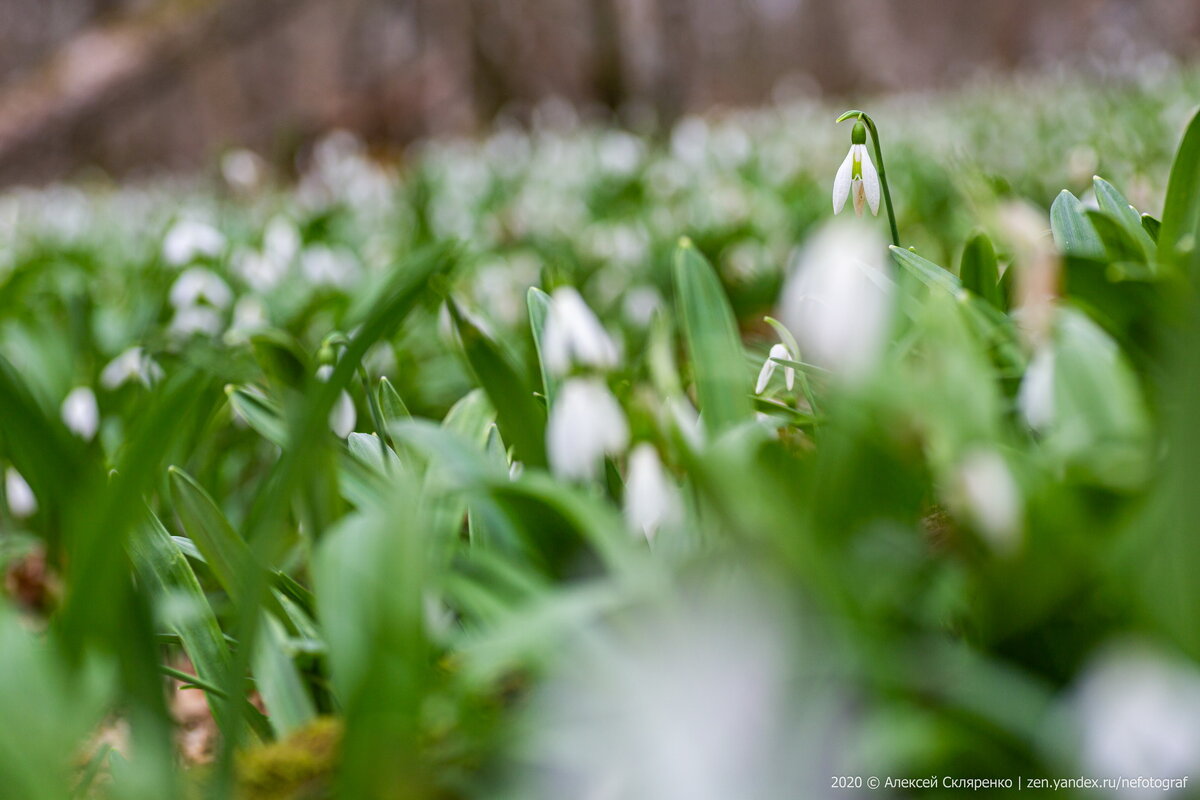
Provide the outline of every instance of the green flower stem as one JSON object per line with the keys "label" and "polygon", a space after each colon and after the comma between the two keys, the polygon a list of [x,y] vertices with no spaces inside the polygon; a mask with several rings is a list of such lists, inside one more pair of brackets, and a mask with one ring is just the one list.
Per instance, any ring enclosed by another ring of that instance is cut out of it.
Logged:
{"label": "green flower stem", "polygon": [[860,119],[867,127],[870,133],[873,144],[877,169],[882,188],[886,209],[888,215],[893,245],[900,247],[898,230],[880,146],[878,133],[875,124],[868,114],[859,110],[851,110],[842,114],[835,122],[839,123],[852,118]]}

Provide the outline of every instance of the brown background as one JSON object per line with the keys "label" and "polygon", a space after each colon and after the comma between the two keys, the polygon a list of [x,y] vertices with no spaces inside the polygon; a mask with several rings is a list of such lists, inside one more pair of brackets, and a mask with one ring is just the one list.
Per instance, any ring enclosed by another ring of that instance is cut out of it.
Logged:
{"label": "brown background", "polygon": [[70,175],[92,163],[118,175],[158,168],[189,169],[205,165],[225,147],[244,144],[282,161],[323,130],[347,126],[375,142],[404,142],[424,136],[471,132],[501,113],[523,119],[540,100],[558,96],[589,114],[616,113],[626,124],[649,125],[716,105],[752,105],[798,94],[846,95],[951,86],[982,72],[1071,67],[1110,76],[1193,56],[1200,40],[1200,3],[1193,0],[89,0],[1,0],[0,5],[0,182],[35,181]]}

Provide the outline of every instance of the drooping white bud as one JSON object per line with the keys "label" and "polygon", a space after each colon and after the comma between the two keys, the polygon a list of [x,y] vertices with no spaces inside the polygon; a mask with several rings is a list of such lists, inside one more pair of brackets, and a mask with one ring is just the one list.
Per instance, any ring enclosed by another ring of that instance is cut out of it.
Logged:
{"label": "drooping white bud", "polygon": [[565,382],[558,393],[550,413],[546,434],[548,457],[552,471],[561,478],[577,480],[591,480],[598,476],[605,455],[615,455],[624,451],[629,441],[629,428],[624,414],[619,404],[603,381],[597,378],[574,378]]}
{"label": "drooping white bud", "polygon": [[546,367],[552,374],[565,375],[575,363],[601,369],[611,369],[617,365],[618,355],[616,346],[594,314],[574,288],[562,287],[553,291],[543,333],[542,344],[542,354]]}
{"label": "drooping white bud", "polygon": [[95,395],[91,388],[86,386],[80,386],[73,389],[65,398],[60,409],[61,416],[68,429],[85,440],[91,440],[96,434],[99,424],[99,411]]}
{"label": "drooping white bud", "polygon": [[625,485],[624,511],[627,522],[632,529],[642,533],[651,541],[660,527],[678,519],[680,515],[680,501],[676,487],[669,480],[663,468],[657,452],[653,446],[643,442],[633,449],[629,457],[628,474]]}
{"label": "drooping white bud", "polygon": [[210,270],[198,266],[186,270],[177,278],[169,293],[170,304],[177,309],[189,308],[203,301],[219,309],[224,309],[232,302],[233,294],[228,285],[218,276]]}
{"label": "drooping white bud", "polygon": [[1019,546],[1023,511],[1023,503],[1019,487],[1002,456],[993,450],[981,449],[968,453],[957,469],[954,500],[982,535],[998,553],[1011,553]]}
{"label": "drooping white bud", "polygon": [[[764,391],[779,364],[775,359],[796,360],[783,344],[774,344],[770,350],[767,358],[764,362],[756,382],[755,393],[760,394]],[[785,380],[788,391],[793,389],[795,377],[795,368],[784,366]]]}
{"label": "drooping white bud", "polygon": [[217,229],[206,223],[184,219],[175,223],[166,234],[163,241],[162,254],[165,261],[174,266],[184,266],[200,258],[215,258],[223,251],[226,241],[224,235]]}
{"label": "drooping white bud", "polygon": [[5,472],[5,491],[10,513],[17,518],[26,518],[36,513],[38,506],[36,498],[31,488],[22,475],[14,468],[10,467]]}
{"label": "drooping white bud", "polygon": [[[329,414],[328,421],[330,428],[338,438],[346,439],[355,429],[357,418],[356,410],[353,400],[347,391],[342,389]],[[327,381],[332,374],[334,369],[332,365],[322,365],[317,372],[317,379],[323,382]]]}

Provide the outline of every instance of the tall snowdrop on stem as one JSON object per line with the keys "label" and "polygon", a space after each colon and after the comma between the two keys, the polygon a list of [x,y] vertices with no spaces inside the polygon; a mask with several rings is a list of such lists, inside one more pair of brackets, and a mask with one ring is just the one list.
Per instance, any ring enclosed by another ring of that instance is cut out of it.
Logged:
{"label": "tall snowdrop on stem", "polygon": [[867,151],[865,143],[866,132],[862,122],[855,122],[852,134],[852,143],[848,153],[835,176],[832,199],[835,214],[840,213],[848,197],[852,196],[856,216],[862,216],[864,204],[868,206],[874,215],[878,214],[880,198],[880,183],[878,174]]}
{"label": "tall snowdrop on stem", "polygon": [[[860,110],[850,110],[841,115],[836,122],[856,119],[851,136],[851,148],[836,175],[833,192],[833,204],[835,214],[840,212],[849,196],[853,194],[856,213],[861,216],[864,204],[869,206],[873,214],[877,214],[881,194],[887,212],[893,246],[900,246],[897,226],[876,126],[870,116]],[[875,157],[874,164],[866,148],[866,135],[869,130]]]}

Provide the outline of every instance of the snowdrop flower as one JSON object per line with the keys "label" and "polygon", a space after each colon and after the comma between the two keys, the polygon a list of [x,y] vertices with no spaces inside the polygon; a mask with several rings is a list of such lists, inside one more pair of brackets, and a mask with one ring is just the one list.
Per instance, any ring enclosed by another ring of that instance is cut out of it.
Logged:
{"label": "snowdrop flower", "polygon": [[[789,660],[790,633],[795,625],[768,600],[745,592],[710,592],[689,600],[686,611],[643,607],[628,624],[608,628],[585,623],[578,641],[568,641],[563,653],[529,703],[528,738],[520,743],[521,784],[514,795],[535,800],[582,798],[589,800],[768,800],[797,796],[796,786],[818,786],[818,776],[836,763],[827,756],[828,750],[847,748],[853,722],[836,714],[836,688],[828,680],[808,675],[800,682]],[[797,697],[796,685],[816,687],[812,696]]]}
{"label": "snowdrop flower", "polygon": [[247,341],[250,335],[267,327],[268,323],[268,317],[267,310],[261,299],[253,295],[247,295],[238,300],[233,309],[233,316],[231,325],[224,337],[227,343],[235,344]]}
{"label": "snowdrop flower", "polygon": [[204,301],[219,309],[225,309],[233,299],[232,292],[224,280],[208,269],[194,267],[183,272],[171,287],[169,297],[170,304],[178,309],[194,306]]}
{"label": "snowdrop flower", "polygon": [[678,520],[680,516],[680,502],[677,491],[668,478],[663,468],[657,452],[653,446],[643,442],[635,447],[630,454],[624,499],[624,511],[627,522],[633,530],[643,533],[648,540],[652,540],[657,530],[665,524]]}
{"label": "snowdrop flower", "polygon": [[574,363],[604,369],[615,367],[618,360],[617,348],[594,314],[574,288],[563,287],[555,290],[552,296],[543,334],[543,357],[548,370],[553,374],[560,375],[566,374]]}
{"label": "snowdrop flower", "polygon": [[26,518],[33,515],[37,511],[38,505],[32,489],[20,473],[15,469],[11,467],[6,470],[5,477],[5,491],[10,513],[17,518]]}
{"label": "snowdrop flower", "polygon": [[562,479],[589,480],[597,477],[605,454],[615,455],[623,451],[629,443],[629,428],[622,409],[603,381],[598,378],[574,378],[567,381],[561,388],[552,407],[547,427],[547,452],[552,471]]}
{"label": "snowdrop flower", "polygon": [[263,181],[266,171],[266,166],[262,158],[252,151],[245,149],[234,149],[224,154],[220,161],[220,168],[223,178],[230,187],[241,192],[250,192],[257,188]]}
{"label": "snowdrop flower", "polygon": [[1041,347],[1036,351],[1027,368],[1018,392],[1017,405],[1027,424],[1034,430],[1043,431],[1053,423],[1055,415],[1055,394],[1054,390],[1055,362],[1053,347],[1048,344]]}
{"label": "snowdrop flower", "polygon": [[662,306],[662,298],[657,289],[652,286],[637,286],[628,290],[624,297],[622,304],[622,314],[629,323],[639,328],[646,328],[652,320],[654,315]]}
{"label": "snowdrop flower", "polygon": [[[356,410],[352,399],[347,391],[342,390],[331,411],[328,420],[331,430],[340,438],[345,439],[354,431],[357,420]],[[317,370],[317,379],[323,382],[327,381],[332,374],[334,369],[332,365],[324,365]]]}
{"label": "snowdrop flower", "polygon": [[806,358],[852,382],[860,380],[870,373],[882,354],[891,322],[895,286],[887,271],[884,242],[876,231],[860,222],[835,220],[828,223],[812,237],[801,253],[782,290],[779,317],[793,334]]}
{"label": "snowdrop flower", "polygon": [[288,262],[276,258],[266,253],[261,253],[251,250],[241,250],[232,258],[232,269],[238,275],[255,291],[266,292],[278,286],[286,275],[288,270]]}
{"label": "snowdrop flower", "polygon": [[[1140,646],[1123,645],[1113,648],[1099,656],[1087,669],[1073,697],[1071,716],[1080,735],[1082,768],[1095,774],[1144,775],[1162,778],[1181,777],[1200,770],[1200,671],[1192,664]],[[1133,797],[1162,795],[1162,789],[1124,789],[1124,796]]]}
{"label": "snowdrop flower", "polygon": [[99,424],[99,412],[97,403],[94,393],[90,387],[80,386],[73,389],[65,398],[60,409],[61,416],[67,428],[85,440],[91,440],[97,431]]}
{"label": "snowdrop flower", "polygon": [[969,453],[958,467],[956,477],[956,503],[971,520],[986,540],[999,552],[1012,552],[1019,543],[1023,510],[1023,503],[1019,487],[1003,458],[993,450],[981,449]]}
{"label": "snowdrop flower", "polygon": [[[764,391],[779,364],[773,359],[796,360],[783,344],[776,344],[771,347],[768,357],[764,362],[756,382],[755,393],[760,394]],[[785,366],[784,370],[786,386],[789,391],[793,389],[795,377],[795,368]]]}
{"label": "snowdrop flower", "polygon": [[184,219],[175,223],[164,237],[162,254],[165,261],[174,266],[182,266],[190,263],[199,258],[213,258],[219,255],[224,248],[226,240],[219,230],[205,223]]}
{"label": "snowdrop flower", "polygon": [[203,305],[194,305],[180,308],[175,313],[169,326],[169,332],[181,338],[186,338],[196,334],[215,336],[221,332],[223,325],[221,314],[211,306]]}
{"label": "snowdrop flower", "polygon": [[136,379],[147,386],[162,376],[162,370],[144,351],[139,345],[128,349],[112,360],[103,370],[100,377],[101,384],[108,390],[115,390],[130,380]]}
{"label": "snowdrop flower", "polygon": [[302,242],[300,234],[295,227],[286,217],[276,216],[267,224],[263,237],[263,254],[278,263],[286,265],[292,261],[302,248]]}
{"label": "snowdrop flower", "polygon": [[353,256],[344,249],[332,249],[322,245],[318,245],[304,250],[301,256],[301,271],[312,285],[326,285],[342,288],[352,285],[358,276],[359,268]]}
{"label": "snowdrop flower", "polygon": [[873,215],[878,213],[880,198],[880,182],[878,174],[865,145],[866,135],[865,126],[860,122],[856,122],[852,132],[852,144],[846,157],[836,173],[832,197],[834,213],[840,213],[848,197],[852,195],[856,215],[861,216],[864,204],[868,204]]}

